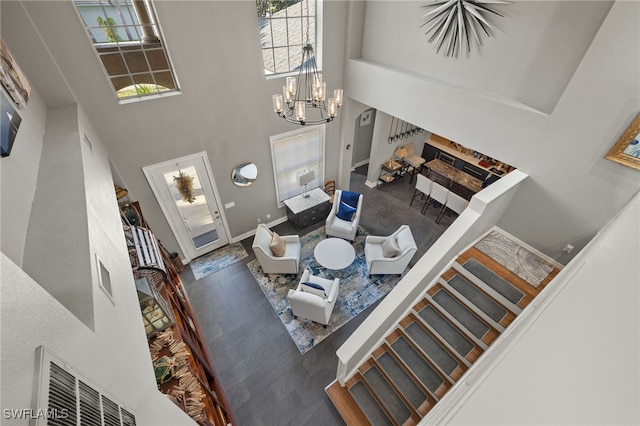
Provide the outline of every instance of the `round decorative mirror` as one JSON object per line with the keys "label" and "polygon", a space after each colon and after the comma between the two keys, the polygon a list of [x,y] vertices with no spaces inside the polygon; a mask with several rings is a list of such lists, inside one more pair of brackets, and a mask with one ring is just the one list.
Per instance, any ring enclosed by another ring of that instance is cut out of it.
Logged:
{"label": "round decorative mirror", "polygon": [[247,161],[239,163],[232,168],[231,178],[234,184],[241,187],[245,187],[251,185],[257,178],[257,168],[255,164]]}

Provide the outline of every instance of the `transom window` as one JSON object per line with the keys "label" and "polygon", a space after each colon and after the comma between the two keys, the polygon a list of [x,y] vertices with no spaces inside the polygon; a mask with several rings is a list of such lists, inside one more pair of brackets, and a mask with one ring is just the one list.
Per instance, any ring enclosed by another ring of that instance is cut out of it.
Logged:
{"label": "transom window", "polygon": [[177,92],[179,89],[153,7],[149,0],[74,0],[74,4],[87,31],[89,37],[118,99],[123,100],[162,95],[171,92]]}
{"label": "transom window", "polygon": [[260,37],[264,67],[266,75],[291,73],[297,71],[301,66],[303,48],[306,44],[310,44],[314,47],[318,69],[321,69],[319,44],[321,40],[320,27],[320,21],[322,0],[256,0]]}

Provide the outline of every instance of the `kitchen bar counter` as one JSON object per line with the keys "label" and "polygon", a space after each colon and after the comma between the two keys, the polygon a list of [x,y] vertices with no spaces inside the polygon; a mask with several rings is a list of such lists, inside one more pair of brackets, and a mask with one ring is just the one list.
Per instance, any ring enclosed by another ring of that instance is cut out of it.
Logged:
{"label": "kitchen bar counter", "polygon": [[448,141],[432,138],[424,143],[429,144],[437,148],[466,162],[484,170],[490,172],[491,165],[487,166],[480,165],[481,158],[477,158],[472,155],[454,149]]}
{"label": "kitchen bar counter", "polygon": [[[425,164],[427,168],[436,173],[450,179],[453,182],[452,191],[456,193],[463,192],[463,194],[457,194],[469,199],[474,194],[482,190],[483,181],[472,176],[438,159],[434,159]],[[456,186],[462,187],[463,191],[456,191]]]}

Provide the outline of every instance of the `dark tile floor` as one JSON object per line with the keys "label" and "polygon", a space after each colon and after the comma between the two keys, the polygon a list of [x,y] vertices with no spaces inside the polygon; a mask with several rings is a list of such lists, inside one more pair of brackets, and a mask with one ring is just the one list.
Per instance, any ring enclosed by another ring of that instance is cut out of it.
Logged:
{"label": "dark tile floor", "polygon": [[[374,309],[377,303],[371,306],[302,356],[246,266],[255,256],[251,248],[252,238],[241,241],[250,256],[218,272],[196,281],[188,266],[181,275],[212,356],[214,365],[239,426],[302,425],[340,425],[344,423],[324,391],[325,387],[335,380],[337,367],[336,350]],[[439,226],[435,224],[436,208],[430,207],[426,215],[420,214],[420,203],[409,206],[415,181],[410,186],[408,176],[390,184],[371,189],[365,185],[366,165],[352,173],[350,189],[364,194],[364,206],[360,225],[373,235],[388,235],[402,224],[409,224],[419,248],[412,264],[423,254],[444,231],[453,218],[444,217]],[[307,230],[297,231],[286,222],[273,228],[282,235],[306,233],[325,224],[321,223]]]}

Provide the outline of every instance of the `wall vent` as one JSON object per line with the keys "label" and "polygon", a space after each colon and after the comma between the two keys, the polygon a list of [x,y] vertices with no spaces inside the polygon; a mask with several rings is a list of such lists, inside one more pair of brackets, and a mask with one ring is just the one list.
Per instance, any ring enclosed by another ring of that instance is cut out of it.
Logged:
{"label": "wall vent", "polygon": [[111,281],[110,276],[110,272],[104,264],[98,254],[96,252],[96,261],[99,287],[103,290],[113,304],[115,304],[115,300],[114,300]]}
{"label": "wall vent", "polygon": [[126,409],[114,399],[107,395],[85,378],[41,346],[37,350],[37,364],[39,371],[36,375],[35,405],[32,412],[32,425],[39,426],[74,426],[78,425],[95,426],[136,426],[135,416],[131,411]]}

